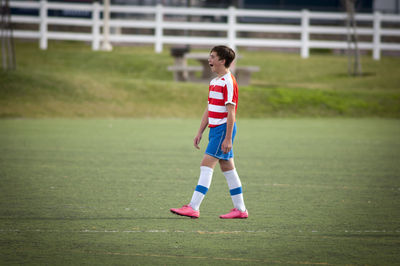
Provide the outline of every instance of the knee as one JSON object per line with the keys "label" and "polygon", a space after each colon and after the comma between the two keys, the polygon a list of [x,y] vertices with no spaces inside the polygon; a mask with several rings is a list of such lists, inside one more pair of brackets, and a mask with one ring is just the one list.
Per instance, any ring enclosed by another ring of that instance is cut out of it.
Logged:
{"label": "knee", "polygon": [[203,158],[202,163],[201,161],[201,166],[204,166],[214,169],[214,168],[218,161],[219,160],[215,158],[207,155],[206,154]]}
{"label": "knee", "polygon": [[219,160],[221,171],[224,172],[232,170],[235,168],[233,161],[229,160],[228,161],[224,160]]}

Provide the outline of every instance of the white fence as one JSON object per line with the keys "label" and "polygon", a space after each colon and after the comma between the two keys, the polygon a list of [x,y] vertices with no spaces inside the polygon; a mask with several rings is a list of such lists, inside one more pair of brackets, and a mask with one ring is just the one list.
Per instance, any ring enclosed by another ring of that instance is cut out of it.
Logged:
{"label": "white fence", "polygon": [[[109,41],[119,43],[154,43],[156,52],[161,52],[164,44],[212,45],[225,44],[231,47],[280,47],[300,49],[302,58],[309,57],[310,48],[347,49],[348,45],[346,39],[347,29],[344,22],[346,18],[346,13],[310,12],[306,10],[300,11],[273,11],[238,9],[231,7],[227,9],[189,8],[154,6],[110,6],[112,17],[108,24],[110,28],[125,29],[140,31],[147,30],[147,34],[139,33],[126,33],[122,31],[109,35]],[[91,42],[93,50],[98,50],[103,39],[102,28],[105,22],[101,19],[104,7],[96,2],[92,4],[70,4],[49,2],[43,0],[39,2],[23,1],[10,1],[10,6],[14,8],[35,9],[39,10],[39,16],[17,15],[12,15],[11,19],[16,25],[23,24],[38,24],[38,30],[14,30],[14,37],[40,39],[40,49],[47,49],[48,40],[74,40]],[[360,25],[357,30],[357,34],[365,38],[359,42],[359,48],[365,50],[371,50],[374,59],[379,60],[383,50],[400,51],[400,15],[385,15],[377,12],[373,14],[357,14],[356,19]],[[88,18],[74,18],[49,16],[47,11],[73,10],[90,14]],[[52,31],[48,29],[50,25],[78,26],[91,28],[90,32]],[[197,32],[198,34],[167,34],[174,31],[189,32]],[[313,38],[318,35],[329,36],[326,40]],[[188,16],[195,18],[190,21],[186,20]],[[195,36],[200,33],[207,36]],[[275,38],[267,37],[275,34]]]}

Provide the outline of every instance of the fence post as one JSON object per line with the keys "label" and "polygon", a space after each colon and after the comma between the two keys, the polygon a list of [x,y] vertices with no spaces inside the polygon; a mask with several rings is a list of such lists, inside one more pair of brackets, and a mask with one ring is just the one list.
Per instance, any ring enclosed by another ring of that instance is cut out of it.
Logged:
{"label": "fence post", "polygon": [[106,51],[112,51],[112,46],[110,42],[109,41],[110,25],[109,27],[110,15],[110,0],[104,0],[103,3],[103,32],[102,36],[103,38],[101,48],[101,50]]}
{"label": "fence post", "polygon": [[99,33],[100,25],[99,26],[100,18],[100,6],[98,2],[93,2],[92,9],[92,50],[96,51],[99,50],[100,36],[100,31]]}
{"label": "fence post", "polygon": [[302,25],[301,40],[301,57],[304,58],[308,58],[309,56],[309,11],[307,10],[302,10],[301,27]]}
{"label": "fence post", "polygon": [[380,60],[380,51],[381,33],[380,35],[381,27],[381,16],[380,12],[376,11],[374,13],[373,29],[374,27],[373,40],[373,59],[376,60]]}
{"label": "fence post", "polygon": [[48,46],[47,29],[47,1],[45,0],[41,0],[40,3],[40,49],[45,50],[46,50]]}
{"label": "fence post", "polygon": [[162,36],[163,38],[163,29],[162,25],[163,21],[163,8],[161,4],[158,4],[156,7],[156,19],[155,38],[156,38],[155,43],[155,52],[157,53],[161,53],[163,49]]}
{"label": "fence post", "polygon": [[229,11],[228,20],[228,43],[230,48],[234,50],[236,50],[236,10],[234,6],[230,6],[228,10]]}

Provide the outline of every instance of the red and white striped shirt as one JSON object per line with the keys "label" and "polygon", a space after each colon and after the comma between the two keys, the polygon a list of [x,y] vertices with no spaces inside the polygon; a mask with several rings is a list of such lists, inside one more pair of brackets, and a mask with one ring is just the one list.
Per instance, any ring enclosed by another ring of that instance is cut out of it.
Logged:
{"label": "red and white striped shirt", "polygon": [[228,114],[226,104],[230,103],[235,105],[235,114],[237,110],[238,98],[238,86],[235,77],[229,72],[223,76],[219,78],[218,77],[211,80],[209,87],[208,106],[208,117],[209,127],[215,127],[223,124],[227,122],[227,118]]}

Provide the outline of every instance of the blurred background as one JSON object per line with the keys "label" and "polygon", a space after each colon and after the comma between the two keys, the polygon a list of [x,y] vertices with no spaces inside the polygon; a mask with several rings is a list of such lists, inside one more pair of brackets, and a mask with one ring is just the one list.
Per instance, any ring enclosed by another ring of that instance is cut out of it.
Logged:
{"label": "blurred background", "polygon": [[[238,56],[232,68],[242,88],[243,117],[305,116],[368,116],[399,117],[398,90],[400,84],[397,72],[400,49],[399,0],[274,1],[107,1],[103,2],[81,1],[2,1],[2,28],[1,116],[6,117],[78,116],[141,117],[150,115],[161,116],[193,117],[200,111],[199,93],[213,76],[208,67],[208,51],[215,45],[225,44],[236,50]],[[153,87],[162,97],[154,101],[148,89]],[[194,108],[180,105],[181,101],[194,103]],[[79,104],[75,97],[93,105]],[[167,96],[175,91],[177,96]],[[146,108],[140,107],[146,101]]]}
{"label": "blurred background", "polygon": [[[0,265],[7,265],[186,265],[276,264],[291,265],[398,265],[400,248],[400,122],[400,0],[314,0],[158,1],[154,0],[54,1],[1,0],[0,143]],[[205,132],[200,152],[191,145],[207,103],[208,84],[212,76],[207,60],[213,45],[227,45],[235,49],[237,57],[231,69],[239,82],[238,133],[235,142],[235,162],[243,184],[245,201],[251,217],[245,221],[228,223],[217,218],[232,207],[225,179],[219,169],[214,172],[213,184],[202,206],[201,218],[194,221],[171,215],[168,209],[188,203],[198,177],[198,166],[207,142]]]}

